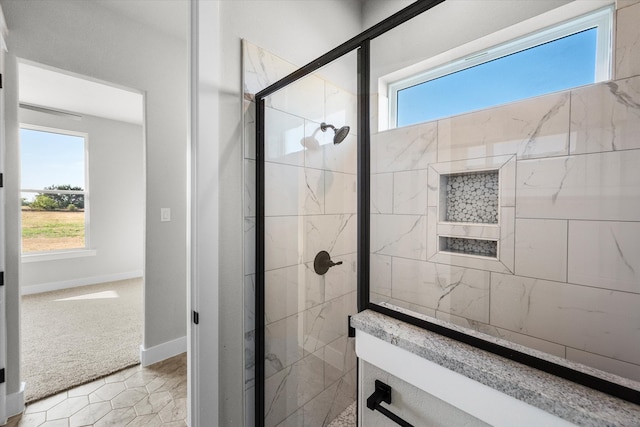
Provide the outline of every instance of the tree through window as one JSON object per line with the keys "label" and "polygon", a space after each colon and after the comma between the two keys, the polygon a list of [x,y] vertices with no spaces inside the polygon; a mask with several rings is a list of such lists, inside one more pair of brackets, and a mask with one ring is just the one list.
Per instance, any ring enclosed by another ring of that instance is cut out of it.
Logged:
{"label": "tree through window", "polygon": [[20,130],[21,160],[22,235],[22,252],[27,253],[74,249],[86,248],[87,199],[86,170],[86,135],[63,131],[23,126]]}

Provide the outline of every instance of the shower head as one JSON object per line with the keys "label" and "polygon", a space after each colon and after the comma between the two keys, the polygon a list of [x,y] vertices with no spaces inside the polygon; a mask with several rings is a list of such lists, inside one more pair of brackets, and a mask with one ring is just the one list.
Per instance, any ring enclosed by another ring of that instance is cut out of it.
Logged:
{"label": "shower head", "polygon": [[350,130],[350,126],[344,126],[338,129],[334,126],[330,124],[324,122],[320,124],[320,129],[325,133],[328,127],[334,130],[334,134],[333,143],[338,144],[344,140],[348,134]]}

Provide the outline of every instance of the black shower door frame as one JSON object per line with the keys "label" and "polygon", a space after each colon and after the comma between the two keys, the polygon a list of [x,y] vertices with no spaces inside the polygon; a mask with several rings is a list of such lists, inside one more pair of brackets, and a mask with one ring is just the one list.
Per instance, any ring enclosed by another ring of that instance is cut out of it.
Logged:
{"label": "black shower door frame", "polygon": [[370,106],[370,41],[440,4],[446,0],[419,0],[410,5],[264,89],[255,95],[256,111],[256,223],[255,231],[256,254],[255,357],[255,427],[264,427],[265,395],[265,284],[264,280],[265,260],[265,98],[351,52],[357,51],[357,214],[357,306],[358,312],[370,309],[388,316],[490,352],[495,354],[640,405],[640,392],[636,390],[542,359],[436,324],[381,306],[370,301]]}

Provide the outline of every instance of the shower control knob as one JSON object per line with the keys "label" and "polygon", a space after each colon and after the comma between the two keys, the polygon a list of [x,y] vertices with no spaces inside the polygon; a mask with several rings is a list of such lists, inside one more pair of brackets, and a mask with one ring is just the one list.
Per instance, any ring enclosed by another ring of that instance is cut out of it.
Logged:
{"label": "shower control knob", "polygon": [[319,275],[324,275],[331,267],[343,264],[342,260],[338,262],[333,262],[330,257],[329,253],[326,251],[320,251],[316,256],[314,262],[314,268],[315,272]]}

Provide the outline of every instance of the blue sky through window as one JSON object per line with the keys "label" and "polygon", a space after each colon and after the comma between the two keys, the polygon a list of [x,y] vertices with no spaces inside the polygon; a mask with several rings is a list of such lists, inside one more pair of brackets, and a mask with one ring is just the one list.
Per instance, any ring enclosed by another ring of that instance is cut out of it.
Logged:
{"label": "blue sky through window", "polygon": [[397,96],[397,126],[405,126],[490,107],[522,99],[593,83],[595,79],[597,27],[574,34],[432,80],[398,91]]}
{"label": "blue sky through window", "polygon": [[[67,184],[85,189],[85,141],[83,137],[21,128],[20,133],[21,155],[21,189],[42,189],[49,186]],[[22,197],[32,198],[35,194],[23,194]]]}

